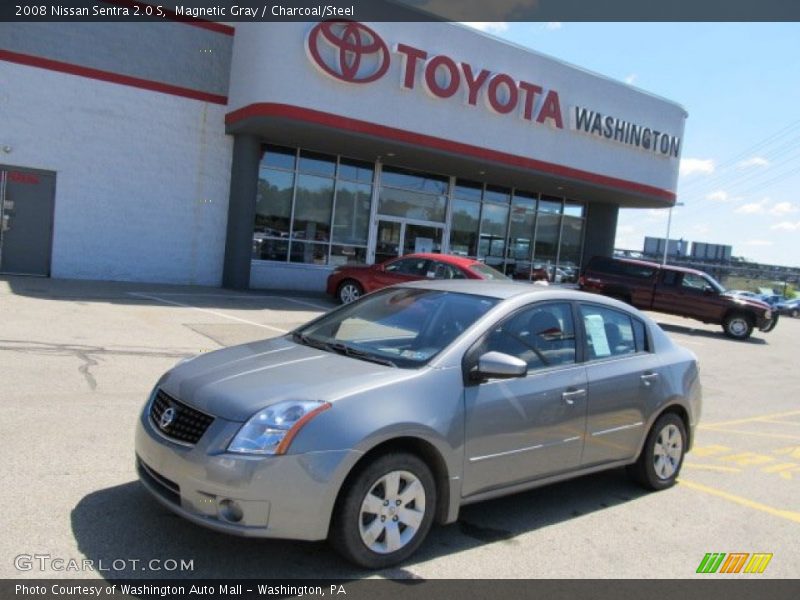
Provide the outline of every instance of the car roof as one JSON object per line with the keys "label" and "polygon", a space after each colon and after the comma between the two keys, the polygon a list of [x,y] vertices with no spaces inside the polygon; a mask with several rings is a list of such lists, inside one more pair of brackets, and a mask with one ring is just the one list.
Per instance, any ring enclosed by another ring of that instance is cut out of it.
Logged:
{"label": "car roof", "polygon": [[611,305],[619,302],[600,295],[592,294],[569,288],[557,286],[542,286],[524,282],[511,281],[455,279],[451,280],[420,280],[396,285],[391,287],[416,288],[478,295],[505,300],[513,297],[522,296],[545,300],[549,299],[568,300],[589,300]]}
{"label": "car roof", "polygon": [[663,265],[653,262],[634,259],[611,257],[598,257],[600,258],[604,258],[619,262],[641,266],[645,266],[663,270],[670,270],[699,275],[705,275],[705,272],[695,269],[672,265]]}

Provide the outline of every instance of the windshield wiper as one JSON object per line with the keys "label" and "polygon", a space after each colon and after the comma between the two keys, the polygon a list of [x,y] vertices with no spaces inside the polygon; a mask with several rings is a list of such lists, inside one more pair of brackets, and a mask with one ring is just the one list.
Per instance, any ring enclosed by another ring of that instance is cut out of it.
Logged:
{"label": "windshield wiper", "polygon": [[295,331],[292,334],[292,339],[298,343],[319,349],[344,355],[351,357],[392,367],[398,367],[395,363],[389,359],[376,356],[341,343],[333,342],[326,342]]}
{"label": "windshield wiper", "polygon": [[341,343],[330,343],[326,345],[331,349],[341,354],[351,357],[391,367],[397,367],[396,363],[387,358],[379,357],[364,351],[356,349]]}
{"label": "windshield wiper", "polygon": [[331,351],[330,345],[325,342],[311,337],[307,335],[303,334],[299,332],[292,332],[292,340],[298,343],[319,349]]}

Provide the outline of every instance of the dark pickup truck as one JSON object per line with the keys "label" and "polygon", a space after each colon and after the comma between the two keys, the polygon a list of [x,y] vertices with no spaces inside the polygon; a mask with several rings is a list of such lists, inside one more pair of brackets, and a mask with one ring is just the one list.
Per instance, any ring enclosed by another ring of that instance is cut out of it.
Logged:
{"label": "dark pickup truck", "polygon": [[651,310],[696,319],[703,322],[721,325],[726,335],[735,339],[744,340],[749,338],[754,328],[769,333],[777,324],[778,316],[768,304],[759,300],[730,295],[725,290],[714,278],[702,271],[635,260],[594,257],[589,262],[579,280],[579,289],[617,298],[643,310]]}

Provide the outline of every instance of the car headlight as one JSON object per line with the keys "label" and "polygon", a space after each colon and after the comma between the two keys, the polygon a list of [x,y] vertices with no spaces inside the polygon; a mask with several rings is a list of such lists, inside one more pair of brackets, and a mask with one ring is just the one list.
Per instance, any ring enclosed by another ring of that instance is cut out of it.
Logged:
{"label": "car headlight", "polygon": [[765,313],[765,319],[771,319],[772,317],[772,312],[771,310],[767,310]]}
{"label": "car headlight", "polygon": [[244,424],[228,446],[228,452],[263,455],[277,455],[284,454],[300,429],[315,416],[331,407],[330,403],[318,401],[285,401],[266,408],[255,414]]}

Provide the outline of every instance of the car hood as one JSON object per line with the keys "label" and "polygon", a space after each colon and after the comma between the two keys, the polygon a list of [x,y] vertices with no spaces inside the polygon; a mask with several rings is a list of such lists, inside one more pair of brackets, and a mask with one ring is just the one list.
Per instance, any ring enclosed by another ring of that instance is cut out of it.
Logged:
{"label": "car hood", "polygon": [[763,310],[771,310],[772,307],[767,303],[763,301],[746,297],[742,297],[737,295],[725,294],[725,296],[732,300],[737,304],[743,306],[762,309]]}
{"label": "car hood", "polygon": [[211,415],[234,421],[244,421],[263,408],[285,400],[319,400],[333,402],[365,389],[387,385],[419,375],[419,371],[390,367],[297,344],[286,338],[276,338],[223,349],[198,356],[177,366],[164,375],[158,386],[176,399]]}

